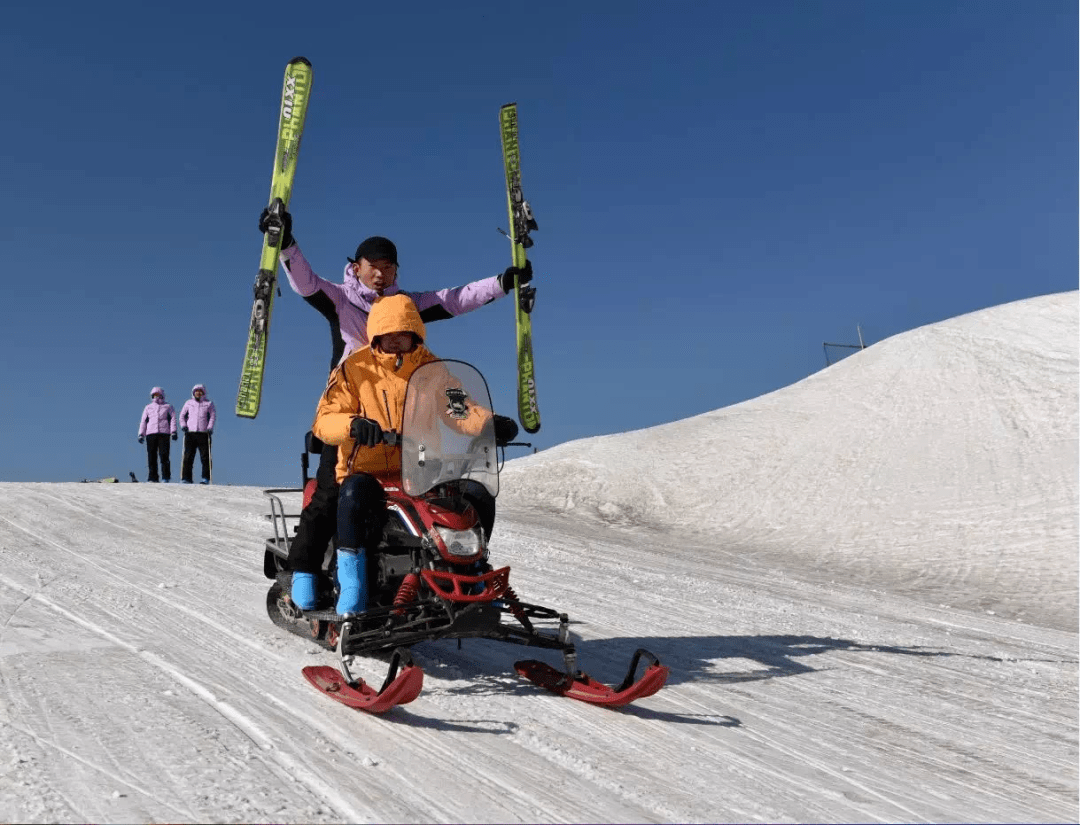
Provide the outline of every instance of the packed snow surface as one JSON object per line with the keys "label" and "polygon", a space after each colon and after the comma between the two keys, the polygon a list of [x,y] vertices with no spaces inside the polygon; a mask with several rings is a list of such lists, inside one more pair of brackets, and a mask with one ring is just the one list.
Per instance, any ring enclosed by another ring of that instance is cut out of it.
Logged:
{"label": "packed snow surface", "polygon": [[[1078,821],[1078,300],[1072,292],[992,308],[895,336],[789,387],[732,407],[641,431],[582,440],[509,462],[504,471],[492,561],[509,564],[520,597],[569,612],[583,668],[598,680],[619,682],[634,650],[646,646],[672,668],[666,689],[619,712],[593,707],[547,693],[513,675],[512,662],[538,654],[490,642],[424,643],[413,650],[427,677],[419,699],[380,718],[349,710],[314,691],[299,674],[306,664],[334,664],[334,655],[275,628],[266,616],[262,559],[268,501],[259,488],[129,484],[1,484],[0,500],[0,821],[195,822],[731,822],[1074,822]],[[367,658],[364,676],[378,684],[386,661]]]}

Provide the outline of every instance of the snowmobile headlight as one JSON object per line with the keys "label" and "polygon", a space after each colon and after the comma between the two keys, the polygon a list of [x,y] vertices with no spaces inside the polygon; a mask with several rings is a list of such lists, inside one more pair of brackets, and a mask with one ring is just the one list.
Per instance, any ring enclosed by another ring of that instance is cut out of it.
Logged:
{"label": "snowmobile headlight", "polygon": [[451,556],[468,557],[481,553],[484,549],[481,531],[475,527],[468,530],[456,530],[440,525],[434,526]]}

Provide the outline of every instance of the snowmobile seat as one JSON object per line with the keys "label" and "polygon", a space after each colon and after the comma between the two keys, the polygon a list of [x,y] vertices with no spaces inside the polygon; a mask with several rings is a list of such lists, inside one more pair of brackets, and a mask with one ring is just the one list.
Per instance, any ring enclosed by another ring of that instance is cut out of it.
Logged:
{"label": "snowmobile seat", "polygon": [[307,453],[321,455],[323,449],[325,445],[321,440],[316,437],[312,431],[308,431],[305,436],[305,448]]}
{"label": "snowmobile seat", "polygon": [[305,449],[301,456],[302,480],[302,488],[304,492],[303,506],[307,507],[314,492],[315,486],[315,480],[309,476],[310,455],[321,455],[326,445],[309,430],[305,433],[304,442]]}
{"label": "snowmobile seat", "polygon": [[[307,508],[317,488],[317,479],[311,478],[305,481],[303,497],[303,508]],[[294,530],[298,529],[299,525]]]}

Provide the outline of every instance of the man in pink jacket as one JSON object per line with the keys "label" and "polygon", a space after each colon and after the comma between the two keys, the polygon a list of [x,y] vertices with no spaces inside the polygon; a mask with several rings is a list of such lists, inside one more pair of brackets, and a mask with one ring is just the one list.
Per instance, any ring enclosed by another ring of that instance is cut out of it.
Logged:
{"label": "man in pink jacket", "polygon": [[165,396],[161,387],[153,387],[151,391],[151,401],[143,410],[138,433],[138,442],[146,444],[148,457],[148,482],[159,482],[158,465],[159,457],[161,465],[161,479],[166,483],[170,481],[171,476],[169,439],[177,440],[177,424],[175,409],[165,401]]}
{"label": "man in pink jacket", "polygon": [[197,383],[192,389],[192,397],[185,402],[179,417],[180,426],[185,435],[182,469],[182,483],[189,484],[193,483],[193,466],[196,449],[199,453],[202,472],[202,484],[210,484],[212,464],[210,446],[211,438],[216,421],[216,411],[214,403],[207,398],[205,386]]}

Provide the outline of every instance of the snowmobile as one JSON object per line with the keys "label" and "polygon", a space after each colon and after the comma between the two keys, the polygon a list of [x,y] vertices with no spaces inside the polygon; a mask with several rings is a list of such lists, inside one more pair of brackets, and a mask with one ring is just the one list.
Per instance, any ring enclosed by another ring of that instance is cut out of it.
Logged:
{"label": "snowmobile", "polygon": [[[309,432],[301,458],[304,487],[266,490],[275,535],[265,540],[264,575],[274,581],[267,594],[267,612],[275,624],[337,653],[340,667],[305,666],[303,675],[317,689],[348,706],[377,713],[414,700],[422,688],[423,674],[410,655],[412,645],[432,640],[480,638],[560,652],[563,659],[563,671],[535,659],[514,663],[517,674],[555,693],[597,705],[617,707],[657,692],[664,684],[670,670],[645,648],[635,652],[624,680],[616,688],[596,681],[578,669],[575,648],[569,636],[567,614],[521,600],[510,583],[510,567],[493,567],[478,511],[470,502],[470,490],[481,484],[493,496],[498,495],[499,450],[514,443],[497,442],[486,381],[474,367],[462,361],[440,360],[418,367],[408,383],[401,430],[385,433],[384,442],[401,447],[401,477],[379,478],[386,494],[385,522],[378,546],[367,554],[368,606],[358,615],[338,615],[333,608],[302,611],[291,599],[291,573],[286,569],[291,523],[300,514],[286,514],[281,494],[303,492],[305,505],[314,491],[316,480],[308,477],[308,458],[321,447]],[[390,655],[390,668],[380,689],[353,674],[359,656]],[[335,544],[332,540],[324,558],[320,604],[334,604],[337,596]],[[471,415],[488,417],[478,435],[467,435],[445,423]],[[648,664],[640,678],[635,678],[642,660]]]}

